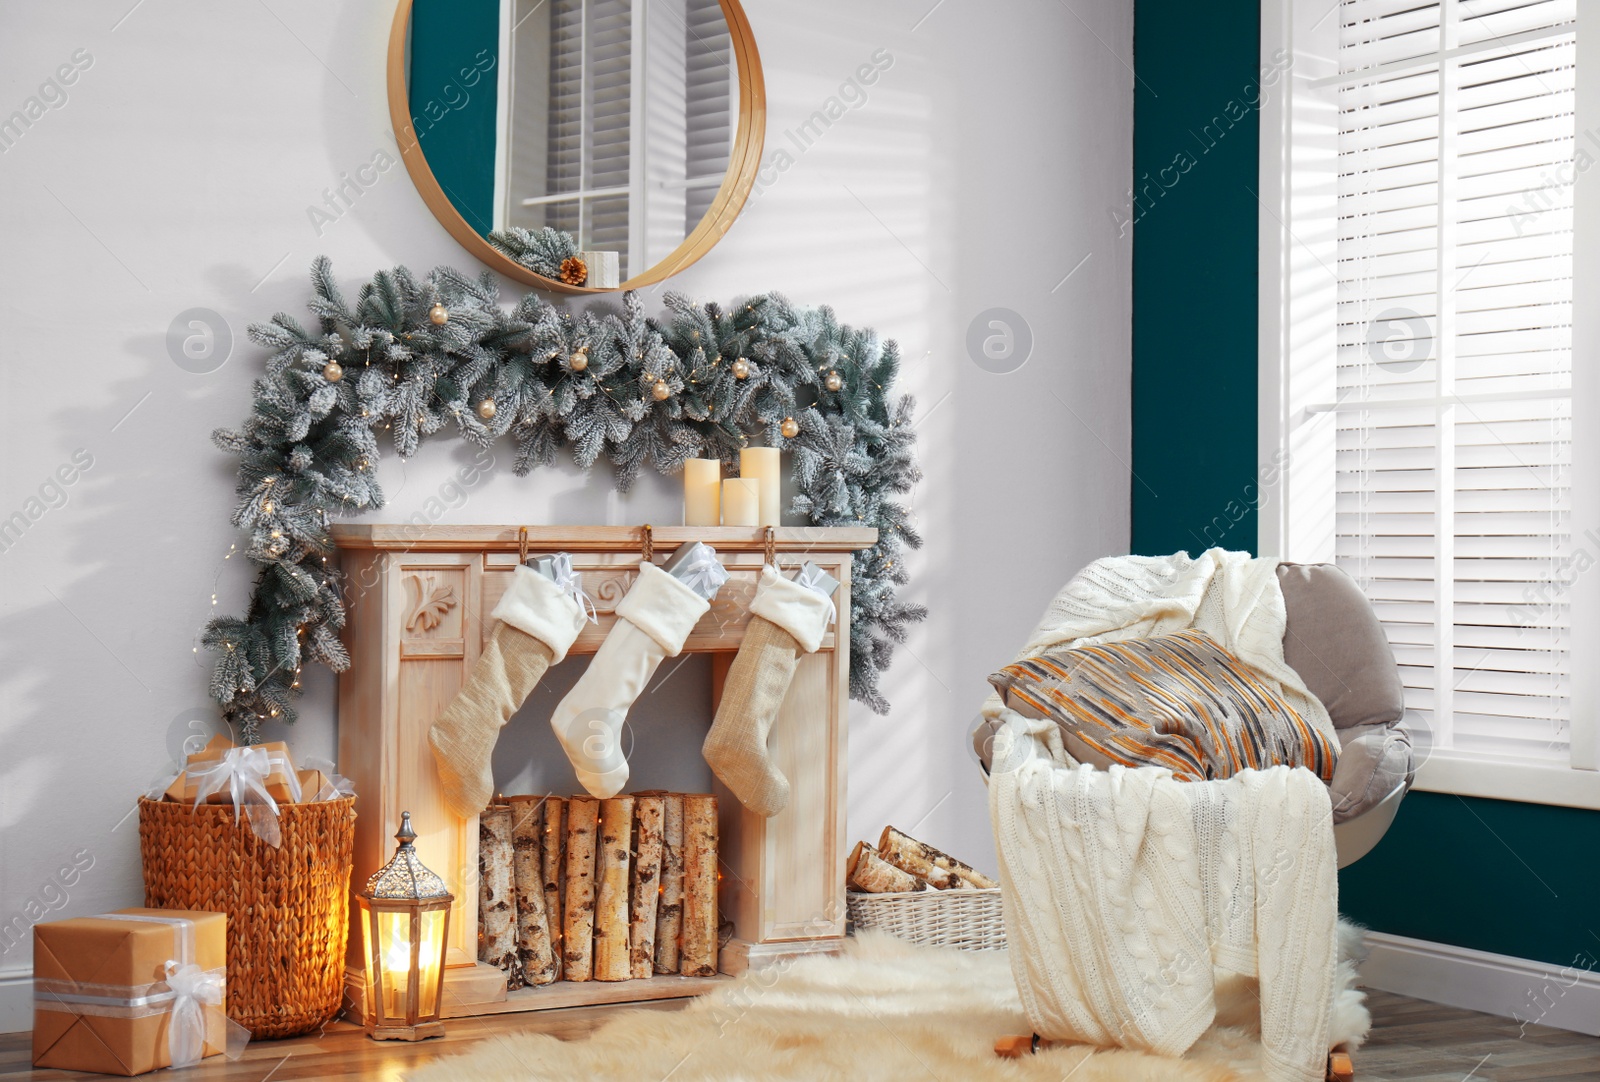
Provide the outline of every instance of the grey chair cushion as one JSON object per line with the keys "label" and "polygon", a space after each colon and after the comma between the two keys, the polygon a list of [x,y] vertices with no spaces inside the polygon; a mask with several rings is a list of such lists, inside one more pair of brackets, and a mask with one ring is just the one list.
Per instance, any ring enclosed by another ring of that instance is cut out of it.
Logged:
{"label": "grey chair cushion", "polygon": [[1382,627],[1370,603],[1352,578],[1333,564],[1282,564],[1277,568],[1287,614],[1284,648],[1285,660],[1326,707],[1336,729],[1398,723],[1404,714],[1403,691],[1398,669]]}
{"label": "grey chair cushion", "polygon": [[1413,750],[1409,734],[1401,725],[1381,723],[1338,730],[1341,752],[1330,786],[1333,820],[1337,824],[1359,815],[1381,801],[1403,783],[1409,781],[1413,768]]}

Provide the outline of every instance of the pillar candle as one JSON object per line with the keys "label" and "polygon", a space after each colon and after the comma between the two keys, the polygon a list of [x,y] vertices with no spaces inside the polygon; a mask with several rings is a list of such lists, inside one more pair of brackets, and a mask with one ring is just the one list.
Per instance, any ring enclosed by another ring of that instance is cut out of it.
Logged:
{"label": "pillar candle", "polygon": [[763,486],[756,479],[741,477],[725,479],[722,483],[722,525],[727,526],[748,526],[753,527],[758,525],[760,492]]}
{"label": "pillar candle", "polygon": [[715,526],[720,524],[720,461],[716,459],[688,459],[684,467],[684,493],[685,501],[684,524],[688,526]]}
{"label": "pillar candle", "polygon": [[749,447],[740,452],[740,475],[760,482],[759,517],[756,526],[781,526],[781,462],[779,449],[770,447]]}

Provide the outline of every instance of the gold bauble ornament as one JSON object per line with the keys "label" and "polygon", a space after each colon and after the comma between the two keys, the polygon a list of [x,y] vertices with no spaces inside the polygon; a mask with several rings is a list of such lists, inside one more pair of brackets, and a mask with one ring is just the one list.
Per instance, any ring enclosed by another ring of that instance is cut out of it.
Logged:
{"label": "gold bauble ornament", "polygon": [[581,372],[585,370],[588,364],[587,351],[587,346],[580,346],[569,358],[569,366],[572,371]]}
{"label": "gold bauble ornament", "polygon": [[334,361],[330,361],[323,369],[323,375],[328,382],[337,382],[342,379],[343,369],[341,365]]}
{"label": "gold bauble ornament", "polygon": [[784,438],[793,438],[797,436],[801,428],[796,420],[791,417],[785,417],[780,425],[780,430]]}
{"label": "gold bauble ornament", "polygon": [[654,385],[652,389],[652,395],[655,400],[662,401],[671,396],[671,389],[665,380],[658,380]]}
{"label": "gold bauble ornament", "polygon": [[836,392],[842,388],[843,382],[841,375],[836,371],[829,371],[825,379],[825,386],[829,391]]}
{"label": "gold bauble ornament", "polygon": [[480,417],[485,420],[492,420],[496,414],[497,409],[493,398],[486,398],[477,406],[477,412]]}
{"label": "gold bauble ornament", "polygon": [[430,309],[428,314],[430,320],[434,325],[441,326],[445,325],[448,321],[449,315],[448,309],[441,303],[436,303]]}
{"label": "gold bauble ornament", "polygon": [[750,375],[750,368],[749,363],[746,358],[740,357],[734,361],[731,367],[735,379],[744,380]]}

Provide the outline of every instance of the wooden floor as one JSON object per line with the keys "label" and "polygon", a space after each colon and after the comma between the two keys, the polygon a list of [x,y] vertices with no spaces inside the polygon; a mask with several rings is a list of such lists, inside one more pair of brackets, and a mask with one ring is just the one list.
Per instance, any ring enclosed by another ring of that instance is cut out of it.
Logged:
{"label": "wooden floor", "polygon": [[1354,1058],[1358,1082],[1551,1082],[1571,1080],[1600,1080],[1600,1039],[1540,1026],[1523,1026],[1510,1020],[1411,999],[1385,992],[1369,992],[1369,1004],[1375,1023],[1366,1045]]}
{"label": "wooden floor", "polygon": [[[1369,998],[1375,1023],[1367,1045],[1355,1058],[1357,1082],[1562,1082],[1600,1079],[1600,1039],[1532,1025],[1523,1033],[1515,1022],[1374,991]],[[593,1007],[449,1021],[447,1037],[417,1044],[369,1041],[359,1027],[341,1023],[330,1024],[323,1033],[285,1041],[253,1043],[238,1063],[213,1058],[180,1076],[186,1082],[290,1082],[294,1080],[376,1080],[402,1082],[409,1069],[429,1060],[459,1052],[476,1042],[519,1031],[544,1032],[569,1040],[587,1035],[621,1007]],[[28,1034],[0,1035],[0,1080],[57,1080],[99,1078],[104,1076],[29,1069],[31,1054]],[[633,1005],[645,1009],[675,1011],[687,1000]]]}

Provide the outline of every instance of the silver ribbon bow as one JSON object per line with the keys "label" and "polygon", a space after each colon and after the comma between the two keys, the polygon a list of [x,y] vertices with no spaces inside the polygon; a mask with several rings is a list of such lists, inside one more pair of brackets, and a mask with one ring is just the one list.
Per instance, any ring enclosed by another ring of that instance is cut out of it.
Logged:
{"label": "silver ribbon bow", "polygon": [[[829,625],[834,624],[837,620],[837,607],[831,596],[832,590],[825,584],[832,579],[815,564],[807,562],[798,571],[794,580],[797,584],[820,594],[827,600],[830,610]],[[834,588],[838,587],[836,582]]]}
{"label": "silver ribbon bow", "polygon": [[671,574],[701,597],[710,599],[728,579],[729,573],[708,546],[700,545],[690,552],[680,564],[672,568]]}
{"label": "silver ribbon bow", "polygon": [[218,762],[189,772],[189,777],[197,784],[196,807],[204,803],[211,794],[228,790],[237,818],[242,814],[249,819],[253,831],[261,840],[276,848],[282,844],[278,805],[265,786],[275,765],[284,767],[293,801],[301,799],[298,778],[279,753],[271,753],[259,746],[231,747]]}
{"label": "silver ribbon bow", "polygon": [[550,576],[557,588],[573,599],[586,614],[587,621],[599,624],[597,611],[592,599],[582,588],[582,574],[573,570],[570,554],[563,552],[554,555],[550,564]]}
{"label": "silver ribbon bow", "polygon": [[174,996],[168,1032],[168,1041],[172,1068],[182,1068],[198,1063],[204,1056],[207,1008],[220,1009],[224,1001],[225,975],[221,970],[206,971],[193,963],[181,964],[174,959],[165,964],[166,981]]}

